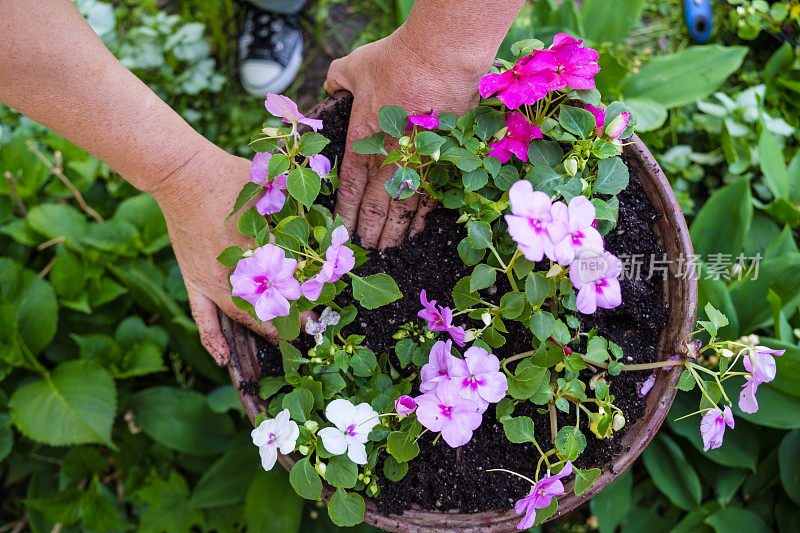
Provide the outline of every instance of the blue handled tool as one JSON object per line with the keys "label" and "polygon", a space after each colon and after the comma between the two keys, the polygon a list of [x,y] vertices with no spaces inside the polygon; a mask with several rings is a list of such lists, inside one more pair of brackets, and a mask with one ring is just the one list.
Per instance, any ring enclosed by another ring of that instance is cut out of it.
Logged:
{"label": "blue handled tool", "polygon": [[686,23],[691,37],[697,42],[703,43],[709,40],[712,27],[712,15],[711,0],[684,0]]}

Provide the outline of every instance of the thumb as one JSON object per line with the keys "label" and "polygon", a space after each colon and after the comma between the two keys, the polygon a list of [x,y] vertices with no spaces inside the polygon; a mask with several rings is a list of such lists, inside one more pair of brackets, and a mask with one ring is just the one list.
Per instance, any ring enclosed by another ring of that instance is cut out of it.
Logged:
{"label": "thumb", "polygon": [[323,85],[324,90],[329,94],[333,94],[338,91],[342,90],[346,90],[353,93],[353,86],[350,80],[347,58],[340,58],[334,60],[330,65],[327,74],[326,79]]}

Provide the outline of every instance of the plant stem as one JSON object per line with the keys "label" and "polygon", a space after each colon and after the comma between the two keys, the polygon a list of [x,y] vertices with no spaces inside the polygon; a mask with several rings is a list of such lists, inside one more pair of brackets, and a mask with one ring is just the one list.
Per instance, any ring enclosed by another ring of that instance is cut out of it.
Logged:
{"label": "plant stem", "polygon": [[516,476],[529,482],[533,485],[537,483],[525,476],[512,471],[500,468],[495,468],[497,469],[493,469],[485,470],[485,472],[493,472],[498,471],[508,473]]}
{"label": "plant stem", "polygon": [[530,351],[524,352],[523,352],[510,357],[504,360],[504,364],[505,364],[518,360],[528,357],[536,353],[535,349]]}
{"label": "plant stem", "polygon": [[550,402],[548,411],[550,424],[551,439],[554,444],[558,431],[555,404],[554,402]]}

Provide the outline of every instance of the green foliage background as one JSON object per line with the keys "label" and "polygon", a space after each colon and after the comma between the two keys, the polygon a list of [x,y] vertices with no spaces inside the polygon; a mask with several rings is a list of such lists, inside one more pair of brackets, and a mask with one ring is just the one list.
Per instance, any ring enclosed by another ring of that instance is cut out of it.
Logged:
{"label": "green foliage background", "polygon": [[[7,108],[0,109],[0,367],[0,532],[24,525],[35,531],[122,531],[332,531],[325,510],[296,498],[283,471],[260,472],[256,450],[249,442],[249,426],[225,372],[215,366],[200,345],[162,217],[153,199],[131,188],[103,164],[65,140]],[[712,45],[691,46],[684,30],[678,0],[585,0],[580,11],[572,4],[540,0],[524,8],[506,42],[534,36],[546,41],[559,30],[582,36],[601,51],[600,89],[610,98],[620,99],[636,111],[648,146],[655,152],[675,188],[691,226],[696,254],[763,255],[758,280],[701,280],[701,305],[709,300],[731,318],[726,336],[757,334],[788,352],[778,360],[778,378],[759,392],[760,411],[754,415],[740,414],[722,449],[703,454],[696,418],[673,422],[697,407],[691,392],[679,395],[666,425],[639,461],[590,503],[545,529],[615,531],[800,531],[800,350],[799,346],[800,262],[796,229],[800,222],[800,165],[797,108],[800,71],[796,47],[764,34],[756,40],[719,4]],[[232,36],[238,19],[237,6],[228,0],[182,2],[160,10],[156,2],[76,2],[112,51],[202,133],[232,152],[248,154],[247,137],[264,115],[259,101],[245,96],[234,77]],[[383,36],[403,20],[412,2],[319,1],[310,5],[305,23],[311,63],[338,29],[327,22],[332,11],[341,10],[370,22],[345,45],[354,46]],[[796,18],[782,27],[796,37]],[[67,179],[91,209],[83,208]]]}

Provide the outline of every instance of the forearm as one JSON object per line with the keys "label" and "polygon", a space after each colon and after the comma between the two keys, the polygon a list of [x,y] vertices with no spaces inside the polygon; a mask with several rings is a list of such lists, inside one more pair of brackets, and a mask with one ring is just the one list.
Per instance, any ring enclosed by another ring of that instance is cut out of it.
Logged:
{"label": "forearm", "polygon": [[407,21],[396,33],[407,49],[414,51],[423,62],[431,59],[435,61],[446,61],[444,68],[462,69],[467,72],[472,73],[489,67],[494,58],[501,43],[526,0],[416,0]]}
{"label": "forearm", "polygon": [[173,185],[169,178],[193,159],[218,149],[196,132],[113,56],[69,0],[0,0],[0,101],[53,130],[107,163],[137,188],[156,194]]}

